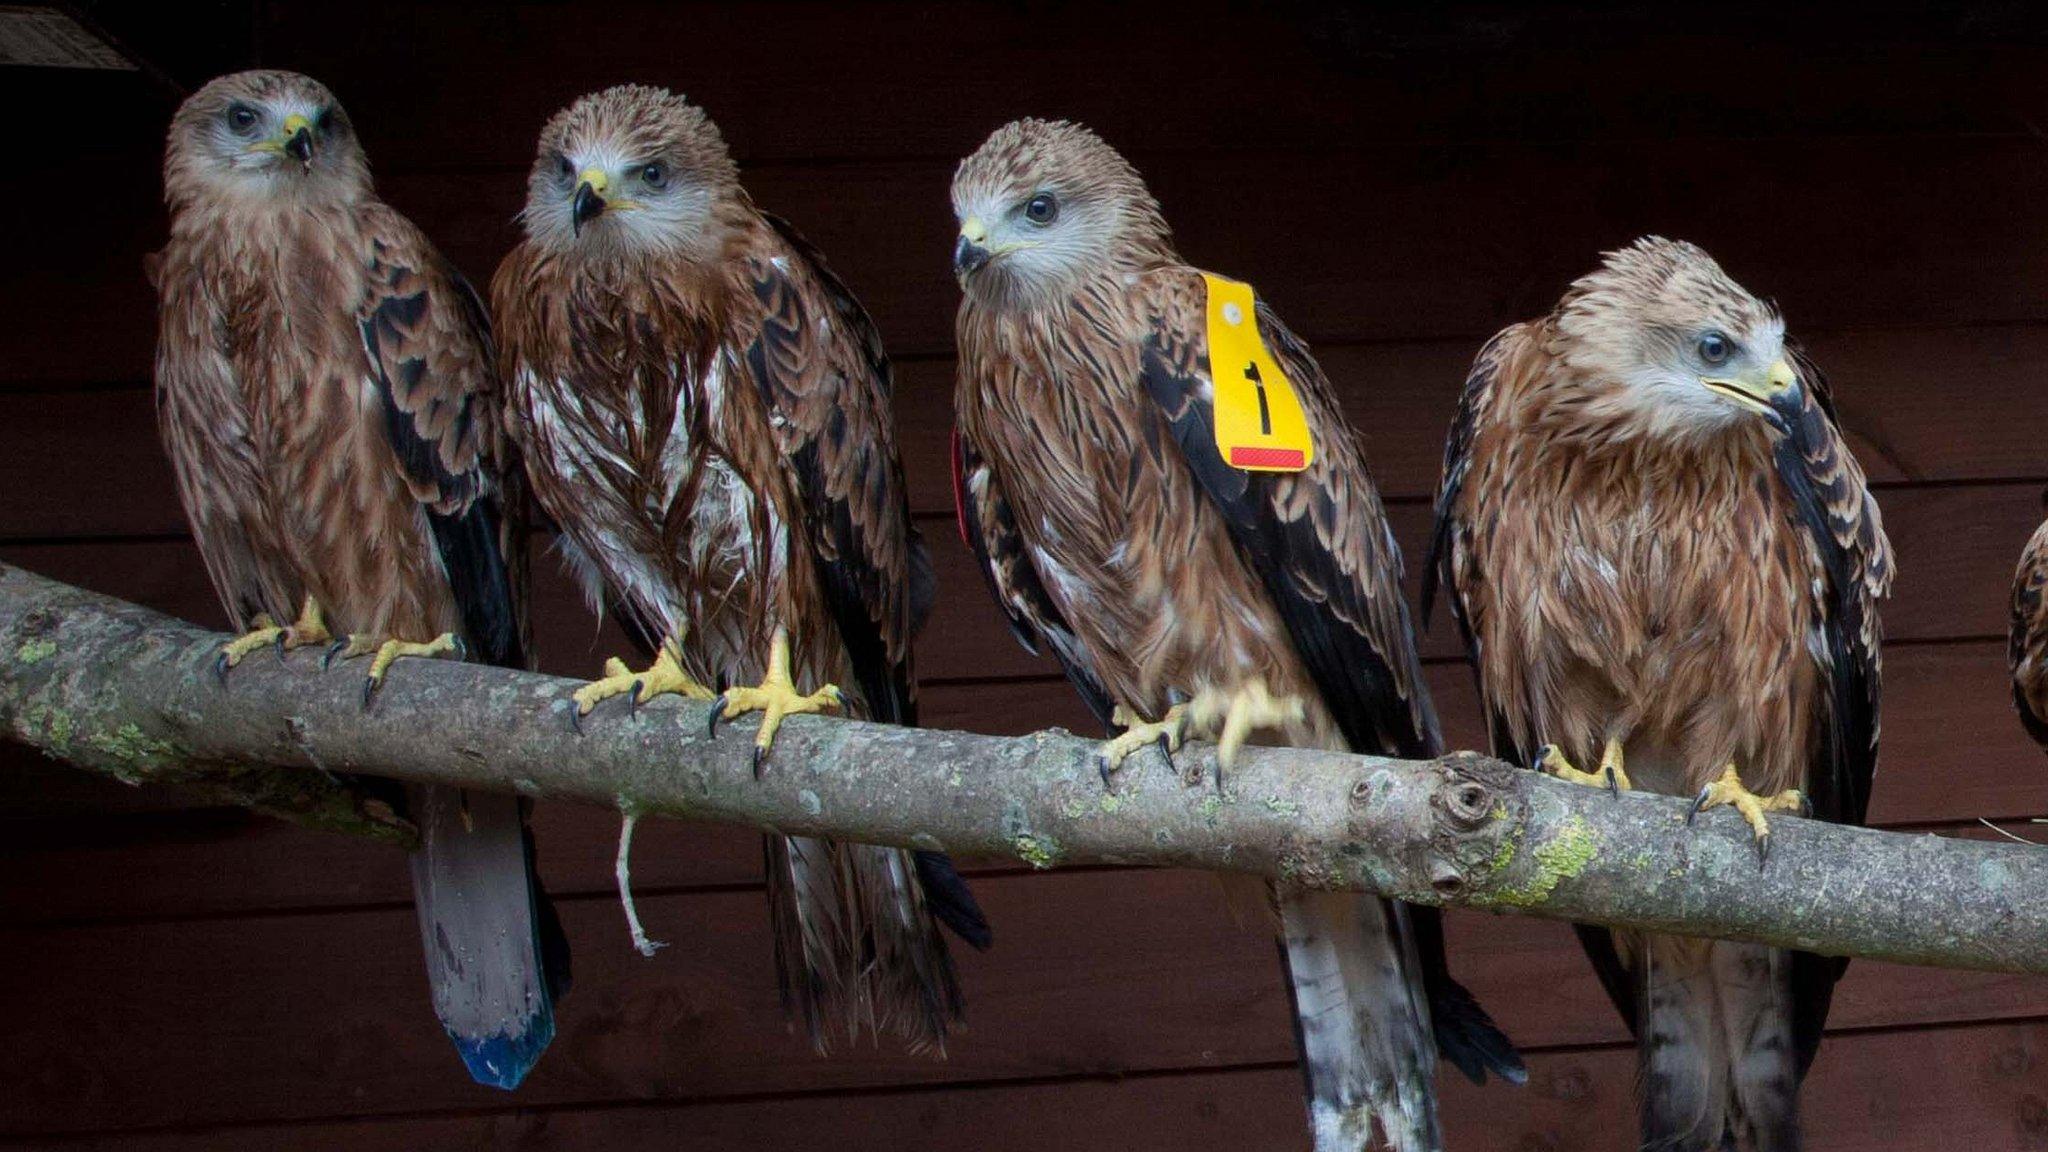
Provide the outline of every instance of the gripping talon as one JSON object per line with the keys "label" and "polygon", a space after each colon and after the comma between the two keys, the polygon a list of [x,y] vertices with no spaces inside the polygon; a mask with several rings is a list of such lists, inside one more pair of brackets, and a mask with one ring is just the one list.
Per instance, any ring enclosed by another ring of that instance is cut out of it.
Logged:
{"label": "gripping talon", "polygon": [[758,781],[763,777],[765,754],[766,749],[757,743],[753,748],[751,754],[751,768],[754,779]]}
{"label": "gripping talon", "polygon": [[222,651],[216,655],[213,668],[219,686],[226,687],[227,672],[231,666],[226,652]]}
{"label": "gripping talon", "polygon": [[640,695],[644,688],[644,681],[636,677],[631,682],[627,691],[623,694],[626,699],[629,720],[637,718],[637,711],[640,701]]}
{"label": "gripping talon", "polygon": [[706,732],[706,737],[715,737],[718,726],[730,702],[728,693],[721,693],[714,700],[707,723]]}
{"label": "gripping talon", "polygon": [[1685,821],[1688,826],[1693,825],[1697,817],[1706,805],[1712,794],[1712,787],[1708,786],[1702,788],[1688,808]]}
{"label": "gripping talon", "polygon": [[375,676],[366,676],[364,680],[361,695],[361,709],[367,712],[371,706],[379,681]]}

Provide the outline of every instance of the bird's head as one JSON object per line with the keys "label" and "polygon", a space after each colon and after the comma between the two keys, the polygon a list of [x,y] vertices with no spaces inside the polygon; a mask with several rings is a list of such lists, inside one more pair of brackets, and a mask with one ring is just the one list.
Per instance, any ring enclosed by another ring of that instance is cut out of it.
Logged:
{"label": "bird's head", "polygon": [[1735,283],[1705,251],[1689,243],[1649,237],[1605,256],[1601,269],[1574,283],[1555,315],[1555,353],[1576,378],[1602,391],[1590,404],[1611,418],[1615,431],[1696,438],[1758,419],[1777,424],[1777,412],[1798,409],[1801,383],[1787,351],[1784,322],[1774,309]]}
{"label": "bird's head", "polygon": [[368,165],[344,110],[325,86],[307,76],[285,71],[259,70],[231,74],[214,79],[187,99],[173,117],[166,150],[166,185],[173,199],[203,193],[236,198],[288,195],[350,202],[369,192]]}
{"label": "bird's head", "polygon": [[989,303],[1053,298],[1094,277],[1142,269],[1173,259],[1170,232],[1157,203],[1132,165],[1091,131],[1074,123],[1023,119],[1000,128],[957,168],[952,187],[952,205],[960,228],[953,253],[956,274],[969,297]]}
{"label": "bird's head", "polygon": [[555,115],[543,128],[521,218],[529,239],[550,250],[608,256],[676,256],[705,263],[718,258],[725,241],[722,209],[742,199],[736,167],[718,129],[701,109],[665,89],[625,84],[583,97]]}

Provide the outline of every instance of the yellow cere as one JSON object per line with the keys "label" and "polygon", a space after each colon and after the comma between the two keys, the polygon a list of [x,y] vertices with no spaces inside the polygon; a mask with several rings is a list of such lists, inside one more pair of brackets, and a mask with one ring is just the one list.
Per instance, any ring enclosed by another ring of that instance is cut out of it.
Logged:
{"label": "yellow cere", "polygon": [[1280,368],[1258,333],[1253,289],[1249,285],[1204,273],[1207,291],[1207,345],[1214,386],[1214,430],[1218,452],[1231,467],[1244,471],[1299,472],[1314,461],[1314,444],[1300,401],[1290,380]]}

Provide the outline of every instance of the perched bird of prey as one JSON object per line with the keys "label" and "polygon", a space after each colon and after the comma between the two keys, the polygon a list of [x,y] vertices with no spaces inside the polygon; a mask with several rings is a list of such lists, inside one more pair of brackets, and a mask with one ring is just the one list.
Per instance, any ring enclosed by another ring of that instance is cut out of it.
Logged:
{"label": "perched bird of prey", "polygon": [[[1839,431],[1826,382],[1786,338],[1783,320],[1693,245],[1650,237],[1606,256],[1600,269],[1576,282],[1548,318],[1505,328],[1481,352],[1467,381],[1446,452],[1424,607],[1443,581],[1474,665],[1497,753],[1586,784],[1696,797],[1693,810],[1732,805],[1752,827],[1760,860],[1769,859],[1768,812],[1810,808],[1825,820],[1863,822],[1879,733],[1879,599],[1888,593],[1894,566],[1877,508]],[[1644,1148],[1798,1148],[1797,1089],[1815,1053],[1842,961],[1757,945],[1581,928],[1581,937],[1610,995],[1638,1038]]]}
{"label": "perched bird of prey", "polygon": [[[1071,123],[1022,120],[1001,128],[957,169],[951,193],[959,228],[954,264],[961,286],[955,475],[961,528],[1021,642],[1051,650],[1100,720],[1125,729],[1101,753],[1106,778],[1153,740],[1175,748],[1189,732],[1216,737],[1223,766],[1258,728],[1287,745],[1429,758],[1441,748],[1399,585],[1400,558],[1358,445],[1319,366],[1248,286],[1194,269],[1180,259],[1158,205],[1131,164],[1089,130]],[[1355,893],[1277,891],[1318,1152],[1364,1147],[1376,1119],[1397,1150],[1439,1147],[1433,1080],[1439,1049],[1470,1074],[1524,1075],[1511,1045],[1447,971],[1438,913]]]}
{"label": "perched bird of prey", "polygon": [[[488,322],[476,294],[413,225],[378,199],[348,118],[327,88],[299,74],[261,70],[218,78],[187,99],[171,123],[164,170],[172,233],[156,269],[161,315],[156,370],[160,425],[186,511],[213,584],[241,636],[220,654],[221,672],[265,646],[282,651],[337,639],[328,655],[373,655],[363,689],[366,707],[394,658],[465,651],[497,665],[527,665],[522,479],[502,427]],[[535,878],[521,802],[511,797],[426,787],[408,789],[410,812],[424,839],[411,864],[435,1008],[473,1075],[484,1084],[515,1088],[554,1035],[553,1001],[567,984],[567,945]]]}
{"label": "perched bird of prey", "polygon": [[2037,742],[2048,748],[2048,523],[2044,523],[2027,543],[2016,571],[2012,593],[2012,615],[2009,638],[2009,660],[2011,667],[2014,702],[2027,732]]}
{"label": "perched bird of prey", "polygon": [[[756,771],[784,715],[830,708],[880,722],[916,722],[911,642],[933,595],[930,564],[911,522],[890,414],[891,370],[872,321],[819,255],[786,223],[755,208],[717,129],[700,109],[663,89],[625,85],[579,99],[543,127],[522,218],[527,237],[502,263],[493,284],[514,433],[525,448],[533,492],[560,528],[560,547],[596,606],[607,606],[644,640],[653,662],[638,673],[613,660],[607,677],[576,693],[579,715],[614,694],[638,703],[663,693],[705,698],[724,688],[718,719],[760,710]],[[765,853],[780,983],[822,1052],[833,1030],[894,1029],[917,1045],[939,1046],[961,1007],[954,970],[937,920],[984,948],[989,928],[947,858],[938,854],[771,835]]]}

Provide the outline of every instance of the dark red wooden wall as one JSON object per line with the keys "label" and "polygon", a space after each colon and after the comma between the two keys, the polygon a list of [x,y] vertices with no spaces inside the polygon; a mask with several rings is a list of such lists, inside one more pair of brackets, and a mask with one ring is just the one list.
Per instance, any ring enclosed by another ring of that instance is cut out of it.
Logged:
{"label": "dark red wooden wall", "polygon": [[[1598,252],[1650,230],[1697,240],[1784,312],[1832,376],[1901,559],[1888,613],[1886,743],[1872,818],[1884,825],[1952,835],[2041,812],[2048,766],[2009,715],[2000,642],[2006,582],[2048,473],[2048,20],[2012,3],[1823,15],[1758,4],[1550,7],[1477,4],[1341,9],[1196,3],[1172,14],[1085,4],[409,4],[88,5],[177,81],[257,59],[324,78],[353,112],[385,192],[479,280],[511,243],[533,136],[547,113],[585,89],[629,79],[669,84],[699,100],[726,131],[757,200],[804,228],[869,304],[902,365],[897,404],[916,511],[938,553],[943,600],[919,653],[930,724],[995,732],[1087,725],[1063,681],[1010,642],[952,532],[943,449],[952,386],[949,171],[992,127],[1021,114],[1089,121],[1147,172],[1191,260],[1252,281],[1315,346],[1359,425],[1409,555],[1418,554],[1444,428],[1470,355],[1499,325],[1542,312]],[[1000,946],[962,961],[973,1026],[941,1061],[867,1049],[826,1062],[784,1032],[774,1001],[753,836],[676,824],[643,830],[636,857],[645,918],[672,947],[645,961],[631,951],[611,893],[612,815],[552,805],[538,815],[544,868],[579,952],[560,1038],[522,1093],[506,1097],[468,1083],[429,1014],[401,858],[385,850],[83,779],[0,747],[0,1144],[99,1148],[1286,1149],[1305,1147],[1284,996],[1268,941],[1235,925],[1205,876],[1167,872],[977,870]],[[140,261],[164,236],[157,162],[174,95],[147,78],[0,69],[0,559],[204,621],[218,620],[154,438],[148,378],[154,309]],[[1857,964],[1843,989],[1806,1101],[1812,1148],[2048,1149],[2048,981]],[[1627,1149],[1634,1069],[1621,1029],[1561,925],[1464,915],[1453,920],[1455,963],[1531,1055],[1532,1083],[1518,1090],[1444,1083],[1445,1121],[1454,1150]],[[615,647],[544,558],[535,609],[548,668],[587,674]],[[1432,683],[1457,743],[1481,741],[1469,682],[1442,625],[1428,638]]]}

